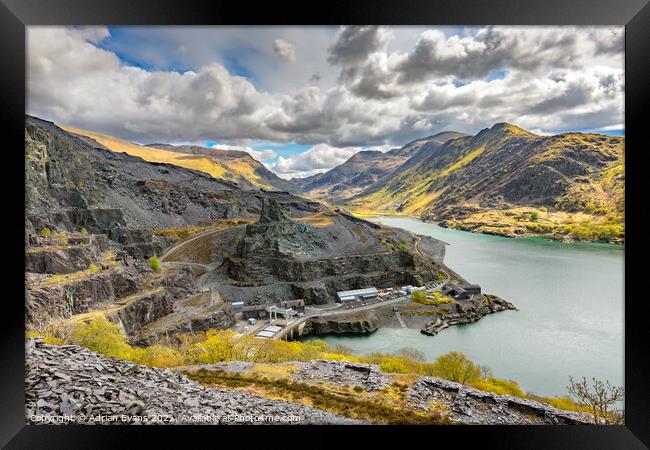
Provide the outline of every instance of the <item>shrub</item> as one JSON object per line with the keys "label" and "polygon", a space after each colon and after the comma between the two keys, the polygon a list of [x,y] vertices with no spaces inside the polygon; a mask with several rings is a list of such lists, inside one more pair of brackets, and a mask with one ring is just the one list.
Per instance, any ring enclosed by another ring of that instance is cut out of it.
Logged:
{"label": "shrub", "polygon": [[92,263],[88,266],[88,270],[93,273],[95,273],[99,272],[100,269],[99,268],[96,264]]}
{"label": "shrub", "polygon": [[534,222],[535,222],[539,219],[539,215],[536,211],[530,213],[530,220]]}
{"label": "shrub", "polygon": [[459,352],[450,352],[437,358],[434,364],[434,368],[440,377],[444,378],[464,384],[479,380],[481,373],[480,368],[463,354]]}
{"label": "shrub", "polygon": [[140,361],[142,359],[138,353],[139,349],[135,349],[128,344],[124,335],[121,333],[118,325],[109,321],[103,316],[99,316],[90,321],[79,323],[74,326],[69,339],[74,343],[85,347],[98,353],[111,357]]}
{"label": "shrub", "polygon": [[521,389],[519,385],[515,381],[511,380],[498,379],[490,376],[489,378],[472,382],[470,384],[475,387],[482,390],[495,393],[501,395],[510,395],[520,397],[526,397],[525,393]]}
{"label": "shrub", "polygon": [[84,226],[81,230],[81,235],[84,236],[88,235],[88,232],[86,228]]}
{"label": "shrub", "polygon": [[160,269],[161,265],[160,261],[155,255],[151,257],[149,261],[149,265],[152,270],[157,271]]}
{"label": "shrub", "polygon": [[44,227],[40,232],[40,234],[42,237],[49,238],[51,235],[51,231],[48,227]]}

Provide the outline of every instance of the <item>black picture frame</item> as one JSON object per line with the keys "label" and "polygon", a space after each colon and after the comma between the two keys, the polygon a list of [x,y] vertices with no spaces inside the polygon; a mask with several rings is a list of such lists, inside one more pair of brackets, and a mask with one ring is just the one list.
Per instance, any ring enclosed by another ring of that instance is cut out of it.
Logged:
{"label": "black picture frame", "polygon": [[622,25],[626,27],[625,51],[626,222],[625,280],[631,280],[625,300],[625,351],[626,425],[605,427],[585,426],[489,426],[413,427],[397,430],[387,427],[292,427],[290,435],[284,436],[259,427],[260,439],[249,444],[270,445],[300,439],[302,445],[310,445],[318,434],[342,445],[342,439],[358,435],[363,439],[393,436],[406,440],[407,445],[443,445],[443,439],[451,439],[456,445],[473,442],[483,447],[506,448],[636,449],[650,446],[650,359],[648,329],[643,311],[647,298],[633,271],[644,250],[640,227],[642,207],[635,207],[633,200],[642,198],[643,174],[644,137],[648,122],[650,71],[647,63],[650,52],[650,6],[647,0],[557,0],[535,1],[499,0],[391,1],[387,0],[310,3],[250,2],[179,0],[0,0],[1,93],[0,122],[6,127],[3,142],[2,196],[4,209],[9,208],[3,221],[6,252],[4,271],[1,341],[0,445],[10,448],[98,448],[136,445],[132,438],[163,439],[169,444],[180,437],[188,445],[244,445],[225,443],[224,436],[236,433],[243,440],[251,440],[250,427],[221,427],[215,435],[215,427],[151,427],[25,426],[24,407],[24,304],[19,300],[24,294],[24,275],[19,255],[24,254],[24,204],[20,194],[21,179],[24,187],[23,155],[17,149],[24,145],[25,84],[25,25],[145,25],[262,25],[382,24],[405,25]]}

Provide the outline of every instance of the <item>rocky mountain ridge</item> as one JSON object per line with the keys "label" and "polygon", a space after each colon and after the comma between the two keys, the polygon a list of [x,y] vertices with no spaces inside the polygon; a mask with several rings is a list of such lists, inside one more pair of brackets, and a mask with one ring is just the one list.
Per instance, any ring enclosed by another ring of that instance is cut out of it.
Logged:
{"label": "rocky mountain ridge", "polygon": [[[549,136],[536,135],[511,124],[500,123],[473,136],[461,136],[444,142],[426,141],[399,166],[348,197],[342,198],[330,188],[319,191],[319,197],[345,206],[358,213],[412,215],[447,226],[509,236],[539,234],[589,240],[624,240],[624,138],[586,133],[566,133]],[[341,169],[335,168],[330,173],[337,173]],[[323,179],[331,176],[327,173],[322,175]]]}

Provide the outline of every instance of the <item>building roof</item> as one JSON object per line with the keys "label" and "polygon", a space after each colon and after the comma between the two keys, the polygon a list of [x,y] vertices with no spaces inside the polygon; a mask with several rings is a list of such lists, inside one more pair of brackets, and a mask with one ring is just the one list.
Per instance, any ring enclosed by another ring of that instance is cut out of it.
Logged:
{"label": "building roof", "polygon": [[464,288],[480,288],[480,286],[479,284],[475,284],[465,283],[461,286]]}
{"label": "building roof", "polygon": [[268,338],[272,338],[275,334],[274,332],[268,331],[261,331],[255,336],[259,337]]}
{"label": "building roof", "polygon": [[464,291],[466,290],[459,286],[455,283],[450,282],[443,286],[443,292],[449,292],[453,290],[454,291],[460,294],[466,292]]}
{"label": "building roof", "polygon": [[276,332],[281,330],[283,328],[278,326],[273,325],[269,325],[263,329],[263,331],[267,331],[275,333]]}
{"label": "building roof", "polygon": [[340,298],[353,296],[370,295],[376,295],[378,290],[374,287],[370,287],[368,288],[359,289],[353,290],[343,291],[337,292],[337,296]]}

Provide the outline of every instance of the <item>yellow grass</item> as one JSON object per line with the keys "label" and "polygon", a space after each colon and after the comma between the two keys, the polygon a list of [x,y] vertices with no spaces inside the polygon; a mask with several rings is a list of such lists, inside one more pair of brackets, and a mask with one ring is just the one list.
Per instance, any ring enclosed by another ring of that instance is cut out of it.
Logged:
{"label": "yellow grass", "polygon": [[259,175],[255,172],[256,168],[244,159],[230,159],[222,161],[206,156],[190,155],[158,148],[142,146],[120,139],[109,136],[64,125],[59,125],[66,131],[93,139],[112,151],[124,153],[141,158],[149,162],[172,164],[181,167],[206,173],[216,178],[227,179],[238,179],[235,174],[241,176],[257,186],[269,189],[274,189],[271,185],[264,183]]}
{"label": "yellow grass", "polygon": [[297,220],[308,223],[316,227],[328,227],[335,226],[331,215],[323,212],[318,212],[318,213],[306,216],[298,217],[294,218]]}

